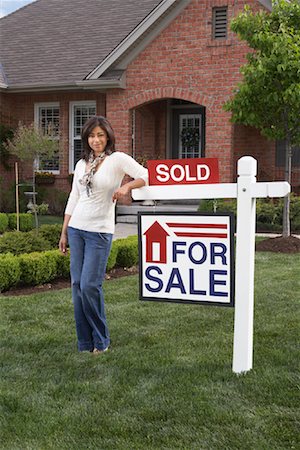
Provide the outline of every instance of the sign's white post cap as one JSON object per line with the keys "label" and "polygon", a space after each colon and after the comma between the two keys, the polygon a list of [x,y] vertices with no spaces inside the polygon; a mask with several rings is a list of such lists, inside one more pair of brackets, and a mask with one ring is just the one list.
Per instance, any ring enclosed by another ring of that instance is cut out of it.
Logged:
{"label": "sign's white post cap", "polygon": [[237,170],[237,174],[240,176],[256,176],[257,174],[257,160],[250,156],[242,156],[238,161]]}

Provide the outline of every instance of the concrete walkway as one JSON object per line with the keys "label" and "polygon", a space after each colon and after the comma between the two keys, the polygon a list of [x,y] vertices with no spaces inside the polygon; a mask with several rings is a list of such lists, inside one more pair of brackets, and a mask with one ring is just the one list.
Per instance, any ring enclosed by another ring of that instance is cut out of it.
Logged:
{"label": "concrete walkway", "polygon": [[117,223],[115,229],[115,233],[113,238],[114,240],[122,238],[125,238],[132,235],[137,235],[138,232],[137,223]]}

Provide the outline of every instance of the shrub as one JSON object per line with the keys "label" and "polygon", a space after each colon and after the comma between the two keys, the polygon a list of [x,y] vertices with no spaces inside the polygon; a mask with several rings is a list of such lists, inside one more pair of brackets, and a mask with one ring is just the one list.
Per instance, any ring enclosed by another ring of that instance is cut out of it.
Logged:
{"label": "shrub", "polygon": [[44,253],[55,260],[56,268],[56,277],[61,278],[68,278],[70,275],[70,254],[69,252],[64,255],[57,249],[53,250],[50,250]]}
{"label": "shrub", "polygon": [[36,211],[38,215],[44,215],[48,214],[49,206],[47,203],[43,202],[43,203],[35,205],[36,206],[32,205],[31,206],[29,209],[29,212],[32,214],[36,213],[34,212]]}
{"label": "shrub", "polygon": [[280,216],[282,219],[282,213],[274,201],[267,201],[264,199],[257,199],[256,204],[256,218],[257,222],[270,224],[273,225],[278,224],[280,220]]}
{"label": "shrub", "polygon": [[25,232],[20,232],[14,231],[4,233],[0,240],[0,253],[6,253],[10,252],[16,255],[33,252],[49,250],[51,248],[50,243],[41,236],[38,235],[35,231]]}
{"label": "shrub", "polygon": [[70,253],[65,254],[67,255],[60,254],[62,253],[58,250],[53,250],[53,252],[56,252],[58,265],[57,266],[57,275],[60,277],[65,278],[69,278],[70,276]]}
{"label": "shrub", "polygon": [[138,241],[137,236],[131,236],[124,239],[117,239],[116,243],[118,250],[117,256],[116,265],[120,267],[130,267],[137,264],[138,260]]}
{"label": "shrub", "polygon": [[58,246],[61,234],[62,226],[61,224],[55,224],[49,225],[51,224],[44,224],[46,225],[41,225],[38,231],[39,236],[41,236],[45,239],[50,243],[51,248],[58,248]]}
{"label": "shrub", "polygon": [[117,241],[113,241],[112,244],[111,250],[109,255],[106,270],[108,271],[115,267],[118,251]]}
{"label": "shrub", "polygon": [[4,213],[0,213],[0,232],[1,234],[7,230],[9,221],[7,215]]}
{"label": "shrub", "polygon": [[9,253],[4,255],[0,255],[0,292],[4,291],[15,285],[19,282],[21,273],[19,261],[16,257]]}
{"label": "shrub", "polygon": [[50,281],[57,276],[57,266],[56,257],[49,252],[34,252],[27,254],[23,254],[18,257],[20,266],[21,274],[20,279],[23,284],[30,285],[36,285],[45,283]]}
{"label": "shrub", "polygon": [[[20,213],[19,215],[19,219],[20,231],[24,231],[24,232],[32,230],[34,227],[34,218],[31,214],[27,213]],[[9,225],[9,229],[12,230],[16,230],[17,228],[17,214],[15,213],[9,213],[8,215]]]}
{"label": "shrub", "polygon": [[227,212],[231,212],[235,214],[236,214],[236,200],[234,199],[230,200],[226,199],[213,199],[209,200],[201,200],[197,211],[210,213]]}

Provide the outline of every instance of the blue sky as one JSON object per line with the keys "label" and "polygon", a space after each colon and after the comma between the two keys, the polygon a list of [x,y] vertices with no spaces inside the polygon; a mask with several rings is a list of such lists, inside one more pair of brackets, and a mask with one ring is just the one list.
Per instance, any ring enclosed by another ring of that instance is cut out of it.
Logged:
{"label": "blue sky", "polygon": [[18,9],[36,0],[0,0],[0,18],[5,16]]}

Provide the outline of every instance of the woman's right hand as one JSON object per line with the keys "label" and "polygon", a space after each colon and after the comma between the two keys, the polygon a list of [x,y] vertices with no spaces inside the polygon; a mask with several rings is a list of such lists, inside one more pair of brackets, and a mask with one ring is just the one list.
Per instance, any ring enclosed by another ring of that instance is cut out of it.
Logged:
{"label": "woman's right hand", "polygon": [[61,252],[61,253],[65,255],[67,252],[67,247],[68,241],[66,233],[62,233],[60,238],[59,245],[59,249]]}

